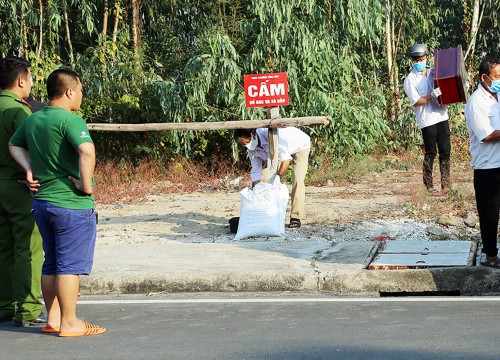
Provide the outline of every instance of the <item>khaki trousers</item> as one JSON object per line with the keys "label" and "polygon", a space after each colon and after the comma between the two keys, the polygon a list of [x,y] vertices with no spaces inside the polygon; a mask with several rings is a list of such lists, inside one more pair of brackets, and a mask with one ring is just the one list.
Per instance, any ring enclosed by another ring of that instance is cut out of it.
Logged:
{"label": "khaki trousers", "polygon": [[292,156],[294,164],[294,173],[292,189],[291,196],[291,218],[303,219],[305,215],[305,178],[308,168],[308,160],[310,149],[308,148],[295,153]]}

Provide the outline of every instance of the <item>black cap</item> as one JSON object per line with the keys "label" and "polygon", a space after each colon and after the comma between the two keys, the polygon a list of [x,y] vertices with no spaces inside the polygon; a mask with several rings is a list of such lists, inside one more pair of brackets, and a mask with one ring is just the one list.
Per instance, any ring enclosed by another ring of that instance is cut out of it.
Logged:
{"label": "black cap", "polygon": [[427,46],[424,44],[415,44],[409,48],[408,52],[408,56],[413,57],[419,57],[424,55],[428,55],[428,53]]}

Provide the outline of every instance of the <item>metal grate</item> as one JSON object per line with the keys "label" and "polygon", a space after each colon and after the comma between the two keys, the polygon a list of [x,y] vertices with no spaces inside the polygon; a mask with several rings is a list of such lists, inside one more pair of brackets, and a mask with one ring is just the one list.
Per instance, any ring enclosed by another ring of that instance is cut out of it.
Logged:
{"label": "metal grate", "polygon": [[468,266],[473,265],[477,248],[475,243],[471,241],[397,241],[389,240],[382,243],[377,251],[375,256],[368,267],[369,270],[391,270],[412,269],[445,267]]}

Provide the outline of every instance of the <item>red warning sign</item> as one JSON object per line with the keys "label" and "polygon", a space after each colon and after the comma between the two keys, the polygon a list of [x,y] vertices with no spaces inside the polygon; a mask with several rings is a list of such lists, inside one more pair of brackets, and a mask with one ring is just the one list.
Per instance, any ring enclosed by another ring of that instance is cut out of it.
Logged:
{"label": "red warning sign", "polygon": [[257,74],[244,75],[244,87],[245,91],[246,107],[272,107],[288,105],[289,104],[287,74],[283,72],[281,73]]}

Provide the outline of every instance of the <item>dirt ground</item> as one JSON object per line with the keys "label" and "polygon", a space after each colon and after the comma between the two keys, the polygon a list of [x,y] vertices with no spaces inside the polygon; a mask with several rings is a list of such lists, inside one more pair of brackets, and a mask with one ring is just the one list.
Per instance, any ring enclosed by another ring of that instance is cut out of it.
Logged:
{"label": "dirt ground", "polygon": [[[453,185],[450,192],[443,196],[432,196],[424,190],[421,179],[422,175],[417,169],[387,171],[367,174],[361,181],[340,185],[329,182],[325,187],[306,187],[306,216],[300,229],[287,229],[285,237],[269,240],[274,241],[301,241],[305,239],[321,241],[338,241],[367,240],[382,236],[401,239],[478,239],[478,227],[476,223],[474,196],[472,185],[472,171],[464,163],[452,176]],[[101,244],[114,243],[151,243],[172,240],[188,242],[234,242],[234,235],[230,233],[228,221],[231,217],[239,216],[240,196],[238,188],[229,186],[221,190],[200,191],[188,193],[149,195],[143,200],[133,204],[95,205],[99,213],[98,240]],[[243,241],[254,241],[250,238]]]}

